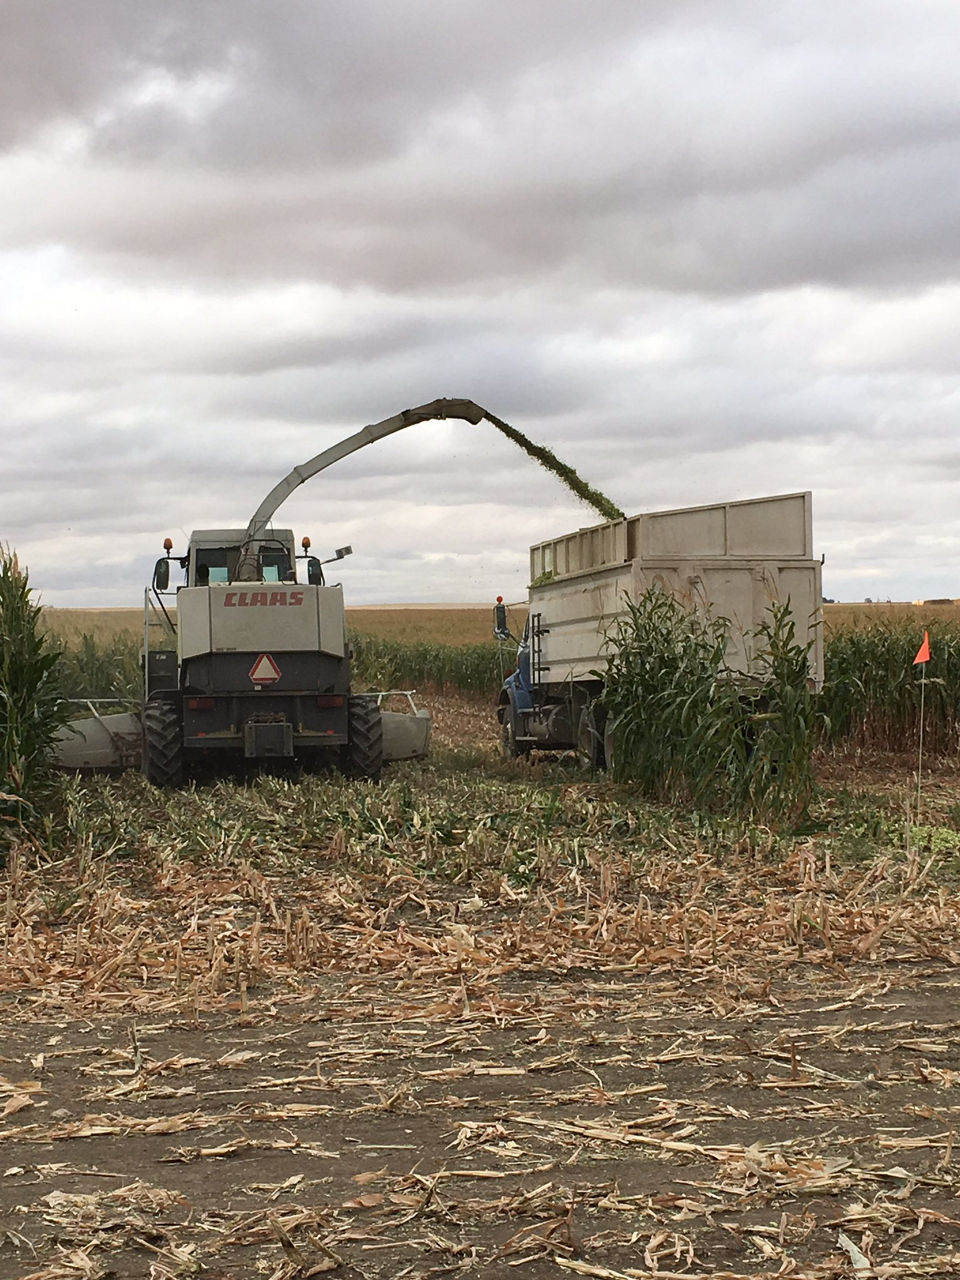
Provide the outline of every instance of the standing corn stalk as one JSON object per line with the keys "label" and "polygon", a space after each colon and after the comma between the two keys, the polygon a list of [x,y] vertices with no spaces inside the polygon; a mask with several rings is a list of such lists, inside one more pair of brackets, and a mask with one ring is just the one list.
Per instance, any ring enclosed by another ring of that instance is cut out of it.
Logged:
{"label": "standing corn stalk", "polygon": [[0,545],[0,844],[12,830],[22,829],[36,813],[36,802],[50,776],[50,755],[54,737],[68,716],[60,691],[56,673],[59,651],[42,631],[39,605],[32,602],[27,572],[20,568],[16,554]]}
{"label": "standing corn stalk", "polygon": [[615,726],[616,748],[615,773],[622,781],[632,781],[653,798],[707,812],[737,814],[780,826],[796,821],[806,809],[815,790],[811,758],[819,718],[808,682],[808,645],[798,642],[788,603],[771,605],[766,618],[750,636],[757,668],[748,682],[727,667],[728,622],[723,619],[702,618],[665,590],[653,586],[634,601],[629,599],[610,636],[611,648],[603,698],[608,716]]}

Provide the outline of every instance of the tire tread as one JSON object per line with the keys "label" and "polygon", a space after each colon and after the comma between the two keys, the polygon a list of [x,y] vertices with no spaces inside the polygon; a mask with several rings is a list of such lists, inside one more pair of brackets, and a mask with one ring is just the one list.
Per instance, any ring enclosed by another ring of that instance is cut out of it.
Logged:
{"label": "tire tread", "polygon": [[148,781],[160,788],[175,788],[183,785],[183,752],[181,719],[177,706],[168,699],[151,699],[144,707],[142,712],[143,746],[142,770]]}
{"label": "tire tread", "polygon": [[348,743],[344,752],[344,771],[348,776],[378,782],[381,776],[383,761],[383,727],[380,709],[374,700],[359,696],[350,696],[348,708]]}

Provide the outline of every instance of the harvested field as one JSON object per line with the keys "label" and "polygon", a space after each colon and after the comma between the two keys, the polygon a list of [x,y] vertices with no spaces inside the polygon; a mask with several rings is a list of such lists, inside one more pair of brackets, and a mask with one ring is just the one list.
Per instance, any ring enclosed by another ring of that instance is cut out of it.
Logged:
{"label": "harvested field", "polygon": [[860,629],[882,624],[900,624],[918,629],[944,624],[955,627],[960,621],[960,601],[942,601],[926,603],[900,603],[894,602],[825,604],[823,608],[825,625],[827,632],[856,628]]}
{"label": "harvested field", "polygon": [[[427,642],[454,645],[476,644],[492,641],[492,603],[481,606],[366,606],[347,609],[348,626],[352,632],[380,637],[403,643]],[[107,642],[121,635],[143,635],[143,609],[68,609],[46,608],[43,616],[50,629],[68,644],[75,644],[83,634],[92,635],[98,642]],[[521,630],[526,613],[525,604],[511,607],[510,617],[517,630]]]}
{"label": "harvested field", "polygon": [[[352,631],[402,642],[425,642],[455,645],[482,643],[491,640],[493,601],[489,605],[365,606],[347,609],[348,624]],[[960,623],[960,603],[916,605],[910,603],[838,604],[824,604],[824,618],[827,632],[872,626],[879,623],[903,623],[921,631],[925,626]],[[43,611],[49,628],[70,644],[86,633],[103,642],[122,634],[141,634],[143,624],[143,609],[61,609],[49,607]],[[521,602],[510,606],[510,620],[517,634],[522,628],[527,606]]]}
{"label": "harvested field", "polygon": [[954,1147],[960,1062],[957,965],[960,960],[960,776],[943,761],[927,787],[923,828],[908,824],[909,762],[832,759],[821,771],[826,793],[805,831],[784,836],[722,824],[710,830],[559,759],[500,764],[487,707],[453,699],[435,707],[437,754],[431,764],[399,766],[380,789],[331,777],[214,784],[171,796],[152,791],[137,777],[68,781],[46,848],[16,850],[6,866],[0,993],[0,1276],[56,1280],[68,1277],[414,1277],[937,1276],[960,1274],[960,1211]]}
{"label": "harvested field", "polygon": [[75,645],[83,635],[90,635],[100,642],[108,642],[119,636],[136,636],[142,639],[144,623],[144,608],[106,608],[100,609],[60,608],[45,606],[43,612],[44,623],[52,633],[69,645]]}

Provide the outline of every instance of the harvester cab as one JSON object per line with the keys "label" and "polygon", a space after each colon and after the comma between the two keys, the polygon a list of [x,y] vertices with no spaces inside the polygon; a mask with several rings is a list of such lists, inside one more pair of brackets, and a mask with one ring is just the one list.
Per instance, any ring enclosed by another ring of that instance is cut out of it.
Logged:
{"label": "harvester cab", "polygon": [[[349,775],[378,780],[384,760],[426,755],[430,717],[381,711],[381,697],[353,693],[343,599],[340,585],[326,585],[322,565],[343,559],[353,549],[342,546],[328,562],[310,555],[308,538],[298,558],[292,530],[271,528],[274,514],[283,501],[306,480],[363,447],[416,423],[450,417],[478,423],[486,412],[469,400],[440,399],[372,424],[293,469],[265,497],[244,529],[199,530],[192,534],[187,552],[179,561],[187,578],[176,590],[176,620],[163,597],[169,591],[172,544],[167,540],[147,591],[144,658],[145,685],[142,717],[144,774],[157,785],[177,786],[205,762],[286,760],[335,762]],[[150,646],[151,617],[157,617],[176,641],[176,652]],[[303,574],[297,574],[297,560],[305,562]]]}

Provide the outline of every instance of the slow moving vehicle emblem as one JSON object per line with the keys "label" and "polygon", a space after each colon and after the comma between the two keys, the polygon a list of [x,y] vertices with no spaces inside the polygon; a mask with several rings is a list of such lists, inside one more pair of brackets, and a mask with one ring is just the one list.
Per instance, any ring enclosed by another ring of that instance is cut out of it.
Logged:
{"label": "slow moving vehicle emblem", "polygon": [[280,678],[281,672],[271,655],[263,652],[257,659],[249,673],[249,677],[254,684],[261,687],[273,684]]}

